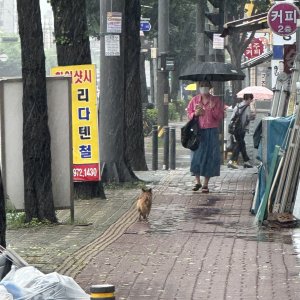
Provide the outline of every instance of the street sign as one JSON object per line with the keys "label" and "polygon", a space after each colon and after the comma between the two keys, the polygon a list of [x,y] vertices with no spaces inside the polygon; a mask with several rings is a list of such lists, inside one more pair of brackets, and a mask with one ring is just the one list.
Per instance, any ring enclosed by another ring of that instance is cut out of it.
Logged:
{"label": "street sign", "polygon": [[140,30],[143,31],[150,31],[151,29],[151,25],[149,21],[145,20],[141,20],[140,23]]}
{"label": "street sign", "polygon": [[110,33],[121,33],[122,31],[122,13],[118,12],[107,12],[107,32]]}
{"label": "street sign", "polygon": [[285,3],[279,3],[272,6],[269,11],[268,14],[267,18],[268,24],[271,30],[275,33],[282,36],[289,36],[295,32],[296,32],[297,26],[297,18],[299,18],[300,14],[300,12],[297,6],[291,3],[283,2]]}
{"label": "street sign", "polygon": [[254,38],[248,46],[245,51],[244,54],[248,59],[251,59],[260,55],[263,54],[264,51],[264,47],[263,42],[259,39],[261,38]]}

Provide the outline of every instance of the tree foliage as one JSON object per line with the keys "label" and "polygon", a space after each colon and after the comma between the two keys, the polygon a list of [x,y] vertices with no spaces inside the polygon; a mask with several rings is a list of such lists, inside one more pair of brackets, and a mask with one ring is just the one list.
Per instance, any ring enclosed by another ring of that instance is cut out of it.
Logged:
{"label": "tree foliage", "polygon": [[[235,33],[228,36],[228,41],[226,49],[230,55],[232,64],[240,71],[241,65],[242,56],[255,34],[255,30],[254,32]],[[225,22],[228,22],[244,18],[245,12],[245,4],[249,1],[245,0],[239,0],[234,2],[230,1],[226,1],[226,5],[225,16],[224,15]],[[267,11],[269,5],[268,1],[255,1],[255,8],[254,12],[257,13]],[[240,90],[242,86],[241,81],[233,81],[233,89],[232,94],[235,95]]]}
{"label": "tree foliage", "polygon": [[87,20],[88,29],[89,35],[93,37],[98,37],[96,38],[100,39],[100,1],[98,0],[86,0],[86,4]]}
{"label": "tree foliage", "polygon": [[[2,54],[6,54],[8,58],[7,59],[6,61],[0,61],[1,65],[0,72],[0,77],[14,77],[21,76],[21,49],[20,44],[18,40],[14,41],[5,41],[5,40],[0,43],[0,53]],[[17,36],[9,36],[9,38],[16,38],[17,40]],[[7,35],[2,34],[2,37],[7,37]]]}
{"label": "tree foliage", "polygon": [[[170,34],[169,41],[169,55],[174,57],[175,65],[175,70],[172,74],[171,98],[176,101],[179,83],[178,79],[179,75],[185,67],[187,65],[191,62],[191,59],[195,58],[196,52],[196,5],[197,1],[189,0],[171,0],[169,6],[169,30]],[[158,35],[158,1],[152,0],[141,0],[142,6],[142,13],[143,17],[150,18],[150,21],[152,29],[149,33],[145,33],[146,37],[151,40]]]}

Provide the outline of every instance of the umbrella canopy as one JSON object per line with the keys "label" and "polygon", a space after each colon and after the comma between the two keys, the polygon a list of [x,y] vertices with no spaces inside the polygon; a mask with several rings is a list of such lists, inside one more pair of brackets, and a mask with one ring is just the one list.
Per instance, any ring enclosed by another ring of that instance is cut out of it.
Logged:
{"label": "umbrella canopy", "polygon": [[262,86],[251,86],[244,88],[244,89],[237,93],[237,97],[242,98],[243,98],[244,94],[253,94],[254,99],[259,100],[268,100],[272,99],[273,95],[273,92],[267,88]]}
{"label": "umbrella canopy", "polygon": [[184,88],[184,89],[188,91],[195,91],[197,88],[196,83],[192,83],[188,85]]}
{"label": "umbrella canopy", "polygon": [[221,81],[238,80],[242,80],[245,78],[245,74],[241,71],[236,70],[231,64],[218,62],[203,62],[201,63],[196,63],[188,67],[179,77],[180,80],[202,81],[206,80],[211,81]]}

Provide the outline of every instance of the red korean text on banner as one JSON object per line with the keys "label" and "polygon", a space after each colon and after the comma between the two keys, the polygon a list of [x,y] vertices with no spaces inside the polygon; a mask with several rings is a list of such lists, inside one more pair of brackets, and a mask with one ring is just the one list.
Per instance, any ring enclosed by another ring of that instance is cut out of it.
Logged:
{"label": "red korean text on banner", "polygon": [[260,55],[263,54],[264,50],[264,46],[262,40],[258,38],[254,38],[248,46],[245,51],[244,54],[248,59],[251,59]]}

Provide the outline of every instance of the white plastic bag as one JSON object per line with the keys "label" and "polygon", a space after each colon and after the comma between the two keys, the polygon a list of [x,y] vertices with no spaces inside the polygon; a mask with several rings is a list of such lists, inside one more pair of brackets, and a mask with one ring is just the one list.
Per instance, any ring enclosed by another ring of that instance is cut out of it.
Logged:
{"label": "white plastic bag", "polygon": [[13,296],[9,293],[8,292],[6,288],[4,286],[0,285],[0,300],[13,300]]}
{"label": "white plastic bag", "polygon": [[78,284],[70,277],[58,274],[56,272],[48,274],[44,274],[32,266],[29,266],[18,269],[14,268],[4,277],[0,283],[6,288],[8,292],[12,294],[14,300],[64,300],[89,300],[90,296],[84,292]]}

